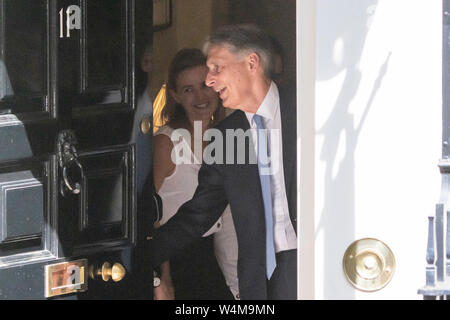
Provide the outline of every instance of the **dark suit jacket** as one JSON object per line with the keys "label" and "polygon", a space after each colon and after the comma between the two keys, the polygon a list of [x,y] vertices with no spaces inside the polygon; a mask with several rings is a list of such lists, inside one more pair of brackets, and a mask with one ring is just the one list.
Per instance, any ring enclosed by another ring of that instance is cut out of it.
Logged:
{"label": "dark suit jacket", "polygon": [[[158,266],[176,252],[195,239],[201,237],[220,217],[229,202],[238,240],[238,272],[240,295],[241,299],[267,299],[265,261],[265,227],[264,210],[259,176],[257,164],[251,164],[247,155],[245,164],[214,164],[208,165],[203,163],[199,173],[198,180],[199,184],[192,199],[181,206],[176,215],[163,226],[155,232],[154,243],[154,256],[153,265]],[[296,114],[295,93],[290,95],[280,89],[280,101],[282,128],[284,176],[289,209],[294,228],[296,227]],[[222,133],[225,141],[226,129],[234,130],[241,129],[245,131],[250,128],[248,121],[244,112],[238,110],[222,121],[217,127]],[[251,138],[246,140],[246,150],[254,153],[254,149]],[[224,159],[226,159],[226,149],[224,144]],[[233,152],[236,161],[237,152]]]}

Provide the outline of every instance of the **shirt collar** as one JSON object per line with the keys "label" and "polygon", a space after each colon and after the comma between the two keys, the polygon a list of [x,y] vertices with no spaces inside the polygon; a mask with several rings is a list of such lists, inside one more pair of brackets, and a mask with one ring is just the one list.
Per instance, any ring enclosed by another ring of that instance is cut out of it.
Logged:
{"label": "shirt collar", "polygon": [[[259,107],[256,113],[266,119],[274,120],[277,113],[279,109],[279,94],[278,89],[275,83],[272,80],[270,87],[263,101]],[[252,124],[254,113],[246,112],[245,113],[250,124]]]}

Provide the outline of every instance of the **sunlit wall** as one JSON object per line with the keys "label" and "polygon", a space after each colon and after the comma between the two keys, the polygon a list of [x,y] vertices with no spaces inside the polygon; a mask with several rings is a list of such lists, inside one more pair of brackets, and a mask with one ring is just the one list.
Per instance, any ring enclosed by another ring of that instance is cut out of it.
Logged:
{"label": "sunlit wall", "polygon": [[[434,215],[435,205],[439,198],[440,176],[437,165],[441,154],[442,106],[441,100],[442,28],[442,1],[418,0],[316,0],[314,4],[315,14],[315,52],[311,62],[315,64],[314,126],[310,126],[314,133],[301,131],[300,138],[314,142],[314,159],[310,166],[313,171],[314,204],[312,210],[300,212],[303,216],[313,215],[314,227],[310,241],[314,242],[314,273],[313,296],[317,299],[418,299],[417,289],[425,284],[425,259],[427,236],[427,216]],[[346,280],[342,266],[342,259],[346,249],[353,241],[368,237],[376,238],[386,243],[394,253],[397,265],[393,279],[385,288],[376,292],[368,293],[354,289]],[[300,103],[299,107],[305,110],[311,106]],[[298,33],[298,42],[307,38]],[[304,199],[305,191],[301,191],[300,200]]]}

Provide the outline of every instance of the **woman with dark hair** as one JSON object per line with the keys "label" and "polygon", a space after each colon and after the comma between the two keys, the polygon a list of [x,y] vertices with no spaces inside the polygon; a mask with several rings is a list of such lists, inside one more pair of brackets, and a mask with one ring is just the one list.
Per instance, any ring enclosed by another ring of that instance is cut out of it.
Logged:
{"label": "woman with dark hair", "polygon": [[[202,160],[202,155],[195,151],[202,151],[206,145],[203,139],[203,133],[225,117],[224,109],[216,92],[205,85],[207,71],[205,55],[198,49],[183,49],[176,54],[170,66],[166,94],[166,104],[161,114],[164,125],[155,133],[154,144],[154,185],[163,202],[163,217],[154,227],[158,227],[169,220],[183,203],[191,199],[198,184],[198,173]],[[155,299],[213,299],[217,300],[230,299],[239,299],[237,273],[237,240],[229,206],[228,205],[221,217],[203,237],[161,266],[161,285],[155,289]],[[202,146],[199,150],[192,146]],[[186,133],[181,135],[177,132]]]}

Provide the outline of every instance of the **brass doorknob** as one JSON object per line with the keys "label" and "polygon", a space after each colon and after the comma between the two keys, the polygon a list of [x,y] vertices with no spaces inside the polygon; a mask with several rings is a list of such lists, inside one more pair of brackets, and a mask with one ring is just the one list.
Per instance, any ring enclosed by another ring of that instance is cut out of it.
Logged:
{"label": "brass doorknob", "polygon": [[110,280],[111,278],[114,282],[118,282],[120,281],[124,278],[126,274],[126,270],[122,264],[118,263],[114,263],[114,264],[111,268],[111,264],[108,262],[104,262],[102,266],[97,268],[94,267],[94,265],[91,265],[89,269],[89,275],[91,279],[95,279],[95,277],[101,277],[105,282]]}
{"label": "brass doorknob", "polygon": [[357,289],[368,292],[380,290],[388,284],[392,278],[394,273],[396,264],[394,255],[388,246],[379,240],[371,238],[365,238],[353,242],[347,249],[344,255],[343,262],[344,272],[349,282]]}
{"label": "brass doorknob", "polygon": [[147,116],[146,116],[142,118],[141,123],[141,130],[143,134],[147,134],[150,131],[152,124],[149,117]]}

